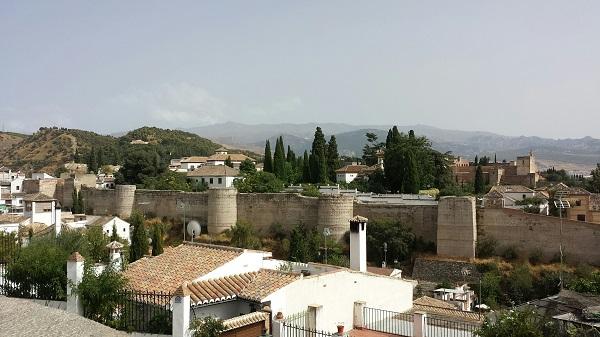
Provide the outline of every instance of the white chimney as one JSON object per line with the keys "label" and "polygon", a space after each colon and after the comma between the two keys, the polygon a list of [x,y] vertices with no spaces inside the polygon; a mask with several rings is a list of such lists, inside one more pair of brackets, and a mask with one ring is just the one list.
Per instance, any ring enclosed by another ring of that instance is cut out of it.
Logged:
{"label": "white chimney", "polygon": [[367,270],[367,256],[366,233],[366,227],[368,219],[358,215],[351,219],[350,220],[350,268],[357,271],[366,272]]}
{"label": "white chimney", "polygon": [[124,246],[120,243],[116,241],[111,241],[106,247],[108,248],[109,252],[109,262],[112,267],[116,269],[114,270],[120,271],[121,269],[122,262],[121,255],[121,251]]}

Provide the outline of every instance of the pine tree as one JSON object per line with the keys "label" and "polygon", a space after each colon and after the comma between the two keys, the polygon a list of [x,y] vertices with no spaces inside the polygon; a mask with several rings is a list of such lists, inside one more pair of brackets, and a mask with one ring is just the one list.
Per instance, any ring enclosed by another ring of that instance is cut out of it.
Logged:
{"label": "pine tree", "polygon": [[328,145],[327,158],[328,179],[333,182],[336,181],[336,171],[339,167],[339,155],[337,145],[336,138],[333,134],[330,138]]}
{"label": "pine tree", "polygon": [[273,161],[271,151],[270,142],[271,141],[267,140],[265,145],[264,158],[264,165],[263,170],[266,172],[273,173]]}
{"label": "pine tree", "polygon": [[323,133],[320,127],[317,127],[314,135],[314,139],[312,145],[311,156],[309,159],[311,162],[311,174],[312,182],[317,183],[325,183],[327,180],[327,146],[325,138]]}
{"label": "pine tree", "polygon": [[281,136],[276,141],[275,151],[273,158],[273,173],[281,180],[285,181],[285,158],[283,140]]}
{"label": "pine tree", "polygon": [[163,253],[163,229],[162,224],[155,224],[153,229],[152,242],[152,254],[153,256],[157,256]]}
{"label": "pine tree", "polygon": [[131,215],[129,220],[130,224],[134,227],[132,235],[132,240],[130,248],[130,258],[129,262],[133,262],[141,258],[148,253],[148,238],[146,230],[144,223],[144,218],[142,214],[138,211],[134,211]]}
{"label": "pine tree", "polygon": [[309,156],[307,151],[305,150],[303,157],[303,166],[301,167],[302,171],[302,182],[303,182],[307,183],[312,181],[311,174],[310,165],[310,161]]}
{"label": "pine tree", "polygon": [[482,170],[481,165],[477,165],[475,176],[474,185],[474,189],[476,194],[480,194],[484,192],[484,187],[483,174]]}
{"label": "pine tree", "polygon": [[234,166],[233,164],[230,156],[228,156],[224,163],[227,166],[233,168]]}
{"label": "pine tree", "polygon": [[403,188],[404,193],[417,194],[419,193],[420,186],[419,179],[418,165],[413,152],[408,150],[405,157],[406,158],[405,163],[405,175],[404,179]]}

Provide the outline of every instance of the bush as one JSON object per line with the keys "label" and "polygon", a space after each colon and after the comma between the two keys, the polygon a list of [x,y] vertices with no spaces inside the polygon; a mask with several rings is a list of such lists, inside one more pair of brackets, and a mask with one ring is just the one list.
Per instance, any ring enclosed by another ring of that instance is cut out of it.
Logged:
{"label": "bush", "polygon": [[321,194],[317,186],[311,184],[303,187],[303,192],[302,190],[301,195],[311,197],[319,197]]}
{"label": "bush", "polygon": [[98,275],[95,274],[92,263],[85,263],[84,274],[82,281],[77,287],[76,291],[80,294],[80,296],[86,317],[107,325],[115,327],[119,327],[117,322],[114,317],[115,309],[122,302],[122,298],[127,282],[123,275],[110,266],[106,267],[103,272]]}
{"label": "bush", "polygon": [[526,265],[520,265],[513,270],[508,277],[503,280],[503,288],[505,293],[509,296],[510,300],[515,302],[517,305],[531,299],[532,295],[533,281],[533,277],[528,266]]}
{"label": "bush", "polygon": [[518,253],[516,247],[512,246],[509,246],[505,248],[501,254],[502,257],[507,260],[510,261],[516,260],[518,257]]}
{"label": "bush", "polygon": [[551,337],[558,336],[558,323],[553,320],[549,320],[530,309],[525,310],[515,311],[504,311],[496,321],[487,318],[481,328],[474,334],[481,337]]}
{"label": "bush", "polygon": [[231,238],[231,245],[241,248],[256,249],[261,249],[261,244],[260,240],[256,235],[254,229],[251,224],[242,221],[238,221],[235,226],[232,226],[227,235]]}
{"label": "bush", "polygon": [[283,191],[284,186],[283,182],[277,178],[274,174],[268,172],[260,171],[255,173],[246,175],[241,178],[235,179],[234,184],[238,191],[242,193],[275,193]]}
{"label": "bush", "polygon": [[535,249],[531,251],[529,255],[529,259],[528,259],[531,264],[535,265],[539,264],[542,260],[543,256],[543,253],[541,249],[539,248],[535,248]]}
{"label": "bush", "polygon": [[396,221],[373,221],[369,223],[369,228],[367,232],[367,256],[370,261],[380,264],[384,259],[384,243],[387,243],[387,257],[388,261],[404,261],[409,259],[415,248],[416,238],[411,229]]}
{"label": "bush", "polygon": [[478,240],[476,244],[476,254],[478,258],[485,258],[490,257],[495,255],[495,253],[497,246],[497,242],[494,238],[490,237],[485,237],[481,240]]}
{"label": "bush", "polygon": [[192,321],[190,329],[195,330],[192,337],[219,337],[225,329],[225,327],[222,320],[213,317],[211,316],[202,318]]}

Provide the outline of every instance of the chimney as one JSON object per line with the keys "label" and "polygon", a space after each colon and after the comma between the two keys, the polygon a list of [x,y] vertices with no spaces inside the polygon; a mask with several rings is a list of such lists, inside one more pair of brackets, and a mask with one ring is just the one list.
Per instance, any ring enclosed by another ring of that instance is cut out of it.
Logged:
{"label": "chimney", "polygon": [[113,267],[116,271],[120,271],[122,262],[121,255],[121,251],[124,246],[120,243],[116,241],[111,241],[106,247],[109,251],[109,265]]}
{"label": "chimney", "polygon": [[367,266],[366,228],[368,219],[358,215],[351,219],[350,220],[350,268],[357,271],[366,272],[367,270]]}

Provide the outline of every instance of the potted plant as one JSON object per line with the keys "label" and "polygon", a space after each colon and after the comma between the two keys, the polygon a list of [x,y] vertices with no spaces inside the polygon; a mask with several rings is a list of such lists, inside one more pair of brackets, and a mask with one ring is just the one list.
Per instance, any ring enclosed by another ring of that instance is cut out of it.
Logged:
{"label": "potted plant", "polygon": [[338,322],[337,325],[337,334],[341,336],[342,335],[344,334],[344,323],[342,322]]}

